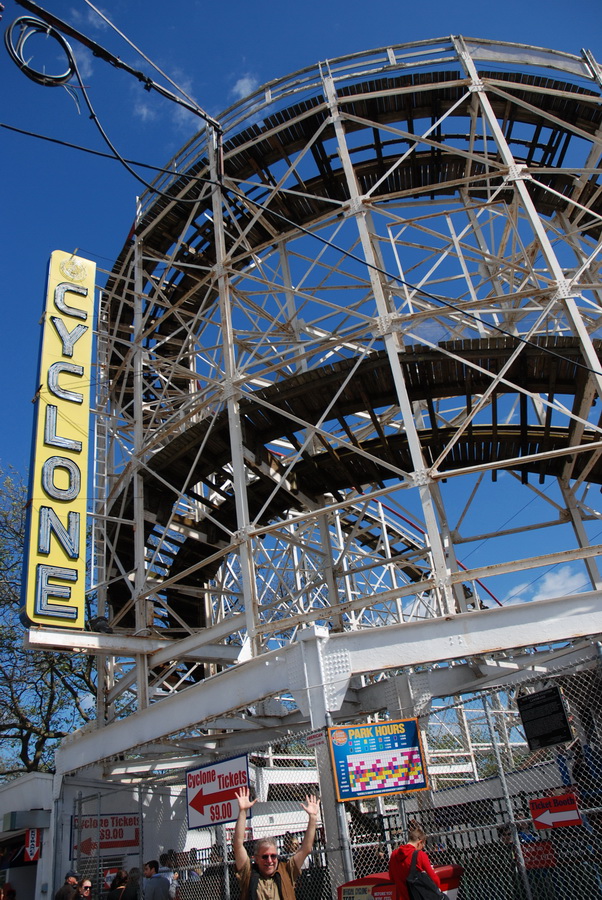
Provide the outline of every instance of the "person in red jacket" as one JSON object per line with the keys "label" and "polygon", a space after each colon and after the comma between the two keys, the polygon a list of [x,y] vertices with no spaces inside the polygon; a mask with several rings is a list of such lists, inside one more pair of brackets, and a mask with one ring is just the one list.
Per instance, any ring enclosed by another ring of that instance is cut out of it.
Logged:
{"label": "person in red jacket", "polygon": [[412,857],[415,851],[418,850],[416,865],[417,870],[426,872],[433,881],[436,886],[440,888],[440,881],[430,862],[428,856],[424,850],[427,836],[421,826],[416,823],[411,823],[408,829],[408,842],[394,850],[391,856],[389,864],[389,877],[396,884],[398,900],[411,900],[406,883],[406,879],[410,869]]}

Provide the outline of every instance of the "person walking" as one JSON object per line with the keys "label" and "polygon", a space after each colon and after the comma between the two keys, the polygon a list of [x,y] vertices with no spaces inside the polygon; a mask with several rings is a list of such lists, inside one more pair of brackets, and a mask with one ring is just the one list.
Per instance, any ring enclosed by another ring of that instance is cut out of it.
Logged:
{"label": "person walking", "polygon": [[118,869],[111,883],[109,891],[106,896],[106,900],[122,900],[128,878],[128,872],[124,869]]}
{"label": "person walking", "polygon": [[145,863],[143,870],[144,878],[143,896],[145,900],[170,900],[170,893],[169,895],[170,884],[169,880],[159,873],[159,862],[156,860],[151,860]]}
{"label": "person walking", "polygon": [[129,870],[127,879],[121,900],[139,900],[140,888],[140,869],[137,867],[133,867]]}
{"label": "person walking", "polygon": [[80,875],[73,870],[69,870],[66,874],[64,884],[59,888],[55,894],[54,900],[72,900],[77,889],[78,883],[80,879]]}
{"label": "person walking", "polygon": [[170,900],[175,900],[177,891],[177,884],[179,876],[179,873],[174,871],[175,858],[175,851],[171,850],[166,853],[161,854],[159,858],[159,874],[168,880],[170,885],[169,894]]}
{"label": "person walking", "polygon": [[396,884],[398,900],[412,900],[408,889],[407,880],[410,870],[414,853],[416,853],[416,867],[417,871],[426,873],[433,882],[437,889],[440,889],[440,881],[430,862],[429,858],[424,849],[426,843],[427,835],[420,825],[416,823],[411,823],[408,829],[408,839],[407,843],[398,847],[391,855],[388,868],[390,879]]}
{"label": "person walking", "polygon": [[300,804],[308,816],[308,822],[304,838],[296,852],[287,860],[279,860],[275,838],[263,838],[255,843],[253,861],[248,855],[244,842],[247,812],[255,804],[256,799],[250,800],[248,788],[244,787],[235,793],[239,808],[232,843],[237,877],[240,883],[240,900],[295,900],[295,883],[301,871],[302,866],[312,849],[314,842],[319,805],[315,795],[307,795],[305,803]]}
{"label": "person walking", "polygon": [[86,877],[82,877],[78,883],[75,894],[73,896],[73,900],[91,900],[92,894],[92,884],[90,879]]}

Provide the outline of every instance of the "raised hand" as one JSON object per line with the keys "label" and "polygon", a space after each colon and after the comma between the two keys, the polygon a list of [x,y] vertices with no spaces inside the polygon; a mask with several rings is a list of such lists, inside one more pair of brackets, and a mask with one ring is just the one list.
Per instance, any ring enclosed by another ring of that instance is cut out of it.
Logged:
{"label": "raised hand", "polygon": [[248,810],[257,802],[257,798],[250,800],[248,787],[242,787],[237,791],[235,793],[235,797],[238,802],[240,810]]}
{"label": "raised hand", "polygon": [[319,803],[318,799],[316,795],[310,794],[312,795],[306,795],[305,803],[300,804],[306,813],[310,816],[312,815],[317,817],[319,812]]}

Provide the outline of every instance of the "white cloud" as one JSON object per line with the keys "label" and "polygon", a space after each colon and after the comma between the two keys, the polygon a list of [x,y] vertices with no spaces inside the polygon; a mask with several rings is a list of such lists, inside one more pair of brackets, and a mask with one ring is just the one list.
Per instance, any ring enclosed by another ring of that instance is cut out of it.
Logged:
{"label": "white cloud", "polygon": [[157,110],[150,102],[144,101],[135,103],[134,108],[134,113],[135,117],[144,123],[152,122],[156,120],[157,116]]}
{"label": "white cloud", "polygon": [[585,575],[572,570],[570,566],[566,565],[548,572],[535,586],[536,590],[532,599],[537,600],[567,595],[577,593],[586,589],[588,583]]}
{"label": "white cloud", "polygon": [[[171,104],[172,108],[172,120],[174,124],[178,129],[188,131],[200,129],[203,125],[202,120],[185,108],[174,102]],[[188,102],[188,97],[196,101],[194,94],[193,83],[192,79],[180,71],[177,70],[170,74],[174,81],[185,95],[184,99]],[[177,89],[168,84],[169,89],[177,96],[181,96]],[[199,104],[202,109],[202,103]]]}
{"label": "white cloud", "polygon": [[588,588],[588,582],[585,575],[572,569],[570,565],[565,565],[548,572],[544,575],[531,582],[526,581],[515,586],[502,601],[503,605],[515,605],[521,603],[538,601],[578,593]]}
{"label": "white cloud", "polygon": [[235,83],[231,91],[231,95],[237,100],[241,100],[254,92],[259,85],[259,82],[257,78],[249,73],[247,73],[239,78]]}
{"label": "white cloud", "polygon": [[[78,30],[83,31],[87,28],[97,29],[102,31],[106,30],[110,27],[107,22],[93,10],[88,8],[83,12],[75,7],[70,10],[70,20]],[[107,18],[111,18],[108,11],[99,6],[97,7]]]}
{"label": "white cloud", "polygon": [[[129,90],[134,116],[144,124],[150,124],[168,120],[175,131],[189,134],[201,128],[203,124],[201,120],[187,109],[174,101],[163,98],[154,90],[144,91],[139,83],[131,81],[129,85]],[[165,84],[164,80],[154,71],[147,66],[144,70],[149,72],[150,78],[165,86],[175,96],[182,97],[181,91],[194,99],[192,79],[186,76],[183,72],[177,71],[170,74],[174,82],[180,89],[171,84]],[[183,97],[188,103],[187,97]]]}
{"label": "white cloud", "polygon": [[514,605],[525,602],[530,598],[526,595],[530,588],[529,582],[524,582],[514,587],[501,601],[504,606]]}
{"label": "white cloud", "polygon": [[[88,10],[87,16],[87,20],[90,26],[104,32],[110,28],[109,24],[100,16],[92,10]],[[111,22],[109,11],[98,7],[99,11],[102,12]]]}
{"label": "white cloud", "polygon": [[79,700],[81,707],[85,712],[90,713],[94,711],[96,707],[96,700],[95,696],[89,693],[85,693],[80,695]]}
{"label": "white cloud", "polygon": [[84,84],[90,79],[94,71],[94,58],[91,51],[79,44],[71,44],[72,48],[80,75]]}

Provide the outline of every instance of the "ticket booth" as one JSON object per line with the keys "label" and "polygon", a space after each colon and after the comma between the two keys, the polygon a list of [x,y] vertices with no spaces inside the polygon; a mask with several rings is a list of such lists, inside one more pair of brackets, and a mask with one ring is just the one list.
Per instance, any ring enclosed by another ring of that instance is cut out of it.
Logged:
{"label": "ticket booth", "polygon": [[[338,900],[397,900],[397,891],[395,886],[389,879],[388,871],[369,875],[342,885],[338,887]],[[441,885],[441,890],[447,894],[450,900],[456,900],[463,870],[462,866],[456,865],[433,866],[439,878]]]}

